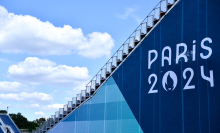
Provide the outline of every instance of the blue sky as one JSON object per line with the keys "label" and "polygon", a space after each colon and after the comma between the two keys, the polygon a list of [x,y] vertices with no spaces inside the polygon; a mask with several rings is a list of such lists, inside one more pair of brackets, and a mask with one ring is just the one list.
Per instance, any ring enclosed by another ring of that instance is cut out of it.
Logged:
{"label": "blue sky", "polygon": [[86,0],[82,1],[65,0],[61,1],[43,0],[1,0],[0,3],[0,90],[0,110],[9,106],[9,113],[15,113],[20,112],[29,120],[33,120],[40,117],[48,117],[65,104],[81,90],[85,88],[85,84],[94,76],[110,57],[123,43],[147,15],[157,4],[160,0],[139,0],[103,1],[99,0],[91,1]]}

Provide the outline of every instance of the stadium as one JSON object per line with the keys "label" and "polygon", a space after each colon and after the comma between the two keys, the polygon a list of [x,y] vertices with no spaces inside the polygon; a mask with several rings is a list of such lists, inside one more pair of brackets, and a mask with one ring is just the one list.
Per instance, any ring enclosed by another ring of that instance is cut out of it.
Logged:
{"label": "stadium", "polygon": [[1,113],[0,114],[0,133],[20,133],[19,129],[9,115]]}
{"label": "stadium", "polygon": [[[180,133],[195,133],[199,132],[210,133],[216,133],[220,132],[220,102],[220,85],[218,81],[220,74],[220,61],[219,59],[220,55],[218,43],[220,40],[219,36],[220,26],[220,18],[217,14],[220,9],[219,7],[220,1],[214,0],[161,0],[142,22],[115,53],[92,79],[82,91],[69,101],[42,124],[33,133],[149,133]],[[14,123],[10,120],[10,116],[1,114],[0,117],[0,133],[19,133],[18,129]]]}

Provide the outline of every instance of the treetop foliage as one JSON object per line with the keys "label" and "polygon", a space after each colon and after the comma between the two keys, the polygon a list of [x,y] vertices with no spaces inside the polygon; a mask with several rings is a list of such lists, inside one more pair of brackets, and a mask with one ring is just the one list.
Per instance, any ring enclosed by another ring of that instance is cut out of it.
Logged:
{"label": "treetop foliage", "polygon": [[7,113],[7,111],[5,110],[0,110],[0,113]]}
{"label": "treetop foliage", "polygon": [[18,127],[20,129],[28,129],[30,133],[32,130],[36,130],[36,127],[40,127],[38,126],[45,121],[47,120],[44,118],[40,118],[33,121],[28,121],[26,117],[25,117],[20,113],[15,114],[11,113],[13,114],[9,114],[10,116]]}

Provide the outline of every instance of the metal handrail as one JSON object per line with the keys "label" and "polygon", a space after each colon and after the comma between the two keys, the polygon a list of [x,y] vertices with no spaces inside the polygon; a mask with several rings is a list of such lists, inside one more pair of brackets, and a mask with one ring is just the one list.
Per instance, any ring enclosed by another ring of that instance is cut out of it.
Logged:
{"label": "metal handrail", "polygon": [[135,32],[137,30],[141,27],[141,24],[145,22],[145,20],[149,17],[147,16],[151,16],[150,15],[155,9],[160,8],[158,6],[159,4],[161,8],[161,2],[165,0],[161,0],[154,8],[144,19],[138,26],[134,31],[133,33],[132,31],[132,33],[127,39],[119,48],[113,55],[112,57],[111,55],[111,57],[105,64],[98,72],[92,79],[92,80],[90,80],[88,84],[85,86],[88,86],[91,82],[93,80],[96,76],[97,75],[101,72],[101,69],[105,68],[105,67],[109,61],[110,61],[113,56],[114,58],[114,55],[116,55],[118,51],[122,48],[123,48],[123,44],[124,44],[128,41],[131,36],[132,38],[132,36]]}
{"label": "metal handrail", "polygon": [[[135,37],[135,34],[134,34],[137,30],[141,30],[141,25],[144,23],[146,23],[146,19],[150,16],[152,16],[151,13],[155,10],[159,8],[162,8],[161,7],[161,3],[164,1],[168,2],[168,0],[161,0],[154,8],[145,18],[138,26],[134,31],[127,39],[119,48],[113,55],[98,72],[89,82],[86,86],[86,87],[88,86],[92,86],[88,84],[91,84],[93,80],[97,80],[95,79],[98,74],[101,74],[102,69],[107,68],[107,65],[114,56],[117,56],[118,51],[122,50],[123,52],[123,45],[132,37],[133,33]],[[71,113],[74,112],[74,110],[78,109],[83,104],[88,101],[91,97],[93,97],[94,93],[93,95],[89,95],[91,96],[83,102],[73,110],[72,109]],[[170,11],[173,7],[175,5],[180,1],[182,0],[174,0],[174,2],[172,8],[166,9],[166,12],[164,13],[168,13],[168,11]],[[99,89],[100,88],[102,84],[106,82],[106,80],[108,80],[110,76],[109,76],[107,77],[106,77],[104,81],[100,85],[98,88],[95,88],[95,92],[95,94],[97,90],[96,89]],[[164,17],[159,16],[161,17],[157,20],[160,20],[157,22],[160,22]],[[149,33],[148,34],[148,30],[146,33],[144,38],[152,31],[151,29]],[[70,112],[69,114],[66,114],[68,115],[62,118],[63,119],[64,119],[69,116]],[[58,124],[61,120],[59,120],[54,126]],[[151,27],[156,27],[154,26],[158,24],[156,23]],[[127,57],[124,59],[122,59],[122,61],[123,63],[125,59],[126,60]],[[117,69],[120,65],[120,63],[118,67],[117,65],[115,69]],[[112,73],[116,70],[112,71],[110,75],[112,75]],[[52,127],[46,131],[47,133]],[[143,41],[142,38],[139,43]],[[128,55],[131,55],[129,54],[133,52],[129,52]],[[134,50],[136,47],[135,45]],[[154,21],[153,19],[152,21]],[[166,5],[167,7],[167,4]],[[159,4],[159,7],[158,6]],[[153,15],[154,17],[154,14]],[[147,25],[146,26],[147,28]]]}

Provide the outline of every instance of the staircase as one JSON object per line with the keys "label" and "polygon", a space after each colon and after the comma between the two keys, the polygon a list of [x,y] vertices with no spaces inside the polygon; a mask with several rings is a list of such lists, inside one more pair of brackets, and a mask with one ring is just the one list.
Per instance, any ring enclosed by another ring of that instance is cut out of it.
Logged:
{"label": "staircase", "polygon": [[76,110],[94,96],[96,93],[101,87],[111,76],[117,69],[129,56],[139,45],[163,19],[173,8],[180,0],[161,0],[142,22],[129,37],[123,44],[113,55],[107,62],[92,79],[86,86],[86,89],[81,91],[81,93],[77,94],[77,96],[72,98],[72,101],[68,101],[68,104],[64,105],[64,108],[62,108],[49,118],[34,131],[31,133],[44,133],[48,132],[51,128],[55,127],[61,121],[66,118],[73,112]]}

